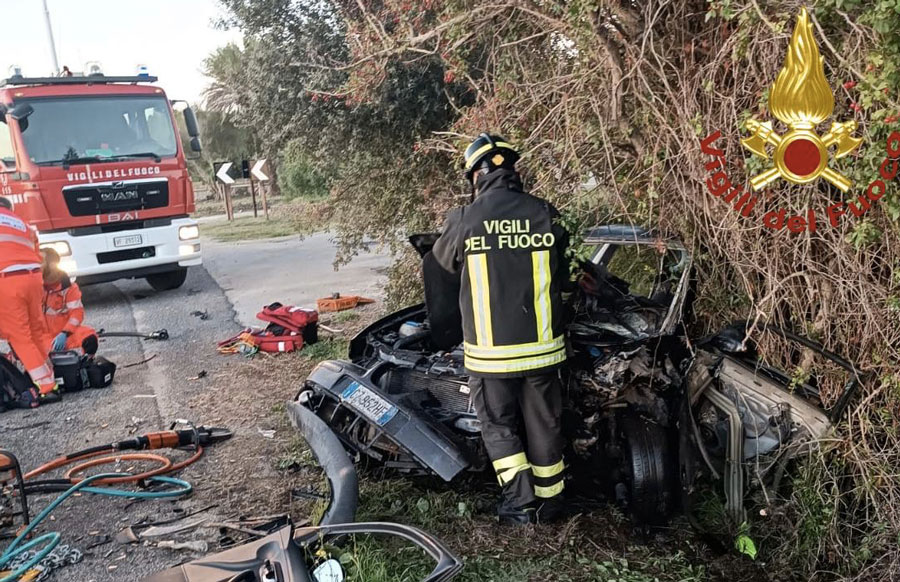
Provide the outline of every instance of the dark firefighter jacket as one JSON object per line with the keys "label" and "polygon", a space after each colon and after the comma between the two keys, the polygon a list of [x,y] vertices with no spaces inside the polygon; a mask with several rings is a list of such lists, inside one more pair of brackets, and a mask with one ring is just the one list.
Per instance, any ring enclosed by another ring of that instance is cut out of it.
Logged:
{"label": "dark firefighter jacket", "polygon": [[443,233],[432,250],[437,261],[447,270],[461,275],[460,309],[462,314],[466,370],[475,377],[520,377],[545,372],[560,365],[566,359],[561,291],[569,276],[565,254],[568,238],[564,228],[555,221],[559,214],[551,204],[523,192],[519,176],[511,170],[498,169],[480,178],[478,182],[479,195],[471,205],[450,212]]}

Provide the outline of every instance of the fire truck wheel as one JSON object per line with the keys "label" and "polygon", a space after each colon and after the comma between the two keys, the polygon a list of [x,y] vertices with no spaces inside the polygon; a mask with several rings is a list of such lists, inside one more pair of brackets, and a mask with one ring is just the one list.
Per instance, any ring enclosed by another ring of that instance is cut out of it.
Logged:
{"label": "fire truck wheel", "polygon": [[180,268],[171,271],[149,275],[145,279],[155,291],[166,291],[176,289],[183,285],[186,279],[187,272],[187,268]]}

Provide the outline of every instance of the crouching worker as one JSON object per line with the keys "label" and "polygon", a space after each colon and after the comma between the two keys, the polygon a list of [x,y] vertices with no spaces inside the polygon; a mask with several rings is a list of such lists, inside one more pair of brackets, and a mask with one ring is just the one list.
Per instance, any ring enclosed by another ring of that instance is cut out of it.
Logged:
{"label": "crouching worker", "polygon": [[81,291],[77,284],[71,281],[66,273],[59,266],[60,258],[56,250],[42,248],[43,262],[44,296],[43,307],[46,324],[52,340],[52,351],[56,352],[70,350],[89,355],[96,354],[98,347],[98,337],[94,329],[83,324],[84,314]]}
{"label": "crouching worker", "polygon": [[6,198],[0,196],[0,336],[7,340],[19,361],[24,365],[37,390],[29,389],[19,395],[18,406],[31,407],[60,400],[59,391],[48,361],[49,340],[41,308],[41,263],[36,232],[22,218],[13,212],[11,202]]}

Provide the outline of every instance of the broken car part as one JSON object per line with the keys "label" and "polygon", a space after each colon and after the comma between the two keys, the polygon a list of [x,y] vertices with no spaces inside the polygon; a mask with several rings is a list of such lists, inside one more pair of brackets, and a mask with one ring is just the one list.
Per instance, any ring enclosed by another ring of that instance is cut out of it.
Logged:
{"label": "broken car part", "polygon": [[692,492],[699,471],[692,451],[697,451],[713,477],[722,474],[727,513],[736,525],[745,520],[744,498],[752,482],[764,487],[780,480],[779,476],[789,461],[817,446],[817,441],[825,437],[844,413],[862,380],[861,375],[852,364],[808,339],[773,325],[763,324],[760,328],[761,334],[773,334],[800,348],[810,350],[836,365],[848,375],[832,409],[823,408],[817,386],[811,380],[801,381],[762,363],[746,336],[747,322],[736,322],[719,333],[698,342],[698,352],[687,375],[686,395],[690,408],[685,419],[689,424],[680,436],[692,446],[684,447],[681,461],[684,491]]}
{"label": "broken car part", "polygon": [[266,537],[212,556],[191,562],[146,578],[141,582],[343,582],[345,574],[339,562],[331,558],[322,557],[324,548],[337,537],[358,534],[378,534],[401,538],[413,543],[429,555],[437,564],[423,582],[449,582],[462,570],[462,562],[433,536],[415,528],[389,523],[356,523],[294,529],[292,524]]}
{"label": "broken car part", "polygon": [[335,434],[328,425],[313,412],[298,402],[290,402],[287,406],[288,415],[294,427],[298,429],[326,474],[331,492],[329,504],[321,520],[320,525],[328,525],[336,523],[348,523],[354,521],[358,503],[359,491],[358,478],[352,462]]}

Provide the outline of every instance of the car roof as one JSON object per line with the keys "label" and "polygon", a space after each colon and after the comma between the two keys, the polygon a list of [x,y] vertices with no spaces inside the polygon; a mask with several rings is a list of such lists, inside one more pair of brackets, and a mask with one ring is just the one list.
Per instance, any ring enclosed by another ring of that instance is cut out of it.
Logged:
{"label": "car roof", "polygon": [[668,248],[684,250],[684,246],[679,239],[665,238],[654,232],[639,226],[622,224],[599,225],[588,229],[584,233],[584,243],[594,245],[610,243],[615,244],[657,244],[662,241]]}

